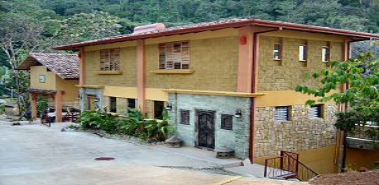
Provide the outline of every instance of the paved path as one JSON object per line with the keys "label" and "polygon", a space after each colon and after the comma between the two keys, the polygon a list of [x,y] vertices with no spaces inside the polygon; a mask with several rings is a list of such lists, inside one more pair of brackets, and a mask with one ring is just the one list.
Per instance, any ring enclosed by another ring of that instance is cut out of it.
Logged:
{"label": "paved path", "polygon": [[[203,161],[192,159],[158,150],[153,147],[136,145],[117,140],[101,138],[93,134],[80,132],[59,132],[59,125],[51,128],[41,125],[34,125],[12,126],[5,124],[0,124],[0,185],[122,185],[192,185],[213,184],[226,181],[236,177],[229,175],[190,170],[182,170],[174,168],[160,167],[161,166],[169,166],[199,168],[211,168],[216,166]],[[94,161],[98,157],[114,157],[115,161]],[[243,179],[241,183],[249,182],[255,184],[259,182]]]}

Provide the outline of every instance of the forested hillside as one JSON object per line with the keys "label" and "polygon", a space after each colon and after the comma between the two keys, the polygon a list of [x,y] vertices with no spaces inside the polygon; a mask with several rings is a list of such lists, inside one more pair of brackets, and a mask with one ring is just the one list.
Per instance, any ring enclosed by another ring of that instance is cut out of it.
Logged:
{"label": "forested hillside", "polygon": [[[65,44],[116,35],[130,33],[136,25],[160,22],[164,23],[168,26],[175,26],[192,23],[211,21],[230,18],[256,18],[330,27],[377,33],[379,32],[379,0],[0,0],[0,95],[5,91],[17,93],[20,100],[28,100],[28,80],[27,73],[14,70],[17,65],[31,52],[40,51],[50,52],[52,46]],[[356,49],[354,51],[364,51]]]}

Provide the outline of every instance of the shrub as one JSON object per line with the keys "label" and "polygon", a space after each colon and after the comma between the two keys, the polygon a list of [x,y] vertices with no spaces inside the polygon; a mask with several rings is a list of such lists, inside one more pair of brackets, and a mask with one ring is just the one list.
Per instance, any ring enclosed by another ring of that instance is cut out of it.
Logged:
{"label": "shrub", "polygon": [[105,131],[108,133],[112,134],[117,133],[118,129],[117,127],[118,125],[118,120],[112,115],[108,113],[97,111],[85,111],[81,114],[80,123],[81,127],[84,129],[100,129]]}
{"label": "shrub", "polygon": [[141,111],[134,109],[130,109],[127,118],[118,118],[108,113],[97,111],[84,111],[81,116],[80,120],[82,129],[98,129],[103,130],[111,134],[115,134],[115,133],[128,135],[140,138],[144,140],[148,139],[154,141],[163,141],[167,139],[169,135],[173,132],[173,128],[168,122],[169,119],[167,110],[163,114],[163,120],[145,119]]}
{"label": "shrub", "polygon": [[39,98],[37,103],[37,107],[38,115],[42,115],[40,116],[42,117],[43,112],[47,110],[48,108],[48,99],[46,98]]}
{"label": "shrub", "polygon": [[0,115],[3,114],[5,114],[5,106],[6,105],[2,104],[0,106]]}

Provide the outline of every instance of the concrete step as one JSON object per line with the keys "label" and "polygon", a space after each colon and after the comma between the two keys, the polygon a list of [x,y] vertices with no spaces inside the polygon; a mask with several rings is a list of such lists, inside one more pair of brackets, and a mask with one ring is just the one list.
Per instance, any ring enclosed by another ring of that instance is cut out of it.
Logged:
{"label": "concrete step", "polygon": [[228,159],[220,159],[216,158],[216,152],[200,149],[192,147],[171,148],[165,145],[159,145],[155,146],[150,146],[162,151],[169,153],[192,159],[194,159],[202,161],[209,163],[211,163],[223,168],[228,168],[240,166],[242,165],[242,160],[234,158]]}

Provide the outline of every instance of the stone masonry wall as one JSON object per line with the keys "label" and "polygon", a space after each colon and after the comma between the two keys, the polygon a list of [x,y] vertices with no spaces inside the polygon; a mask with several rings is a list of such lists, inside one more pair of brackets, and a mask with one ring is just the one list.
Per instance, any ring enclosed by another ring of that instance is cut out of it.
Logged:
{"label": "stone masonry wall", "polygon": [[338,110],[336,104],[324,104],[323,118],[309,119],[309,106],[301,105],[296,105],[292,106],[290,121],[282,122],[278,122],[274,120],[275,111],[275,107],[267,107],[257,108],[256,113],[256,120],[255,151],[255,157],[277,156],[281,150],[290,151],[301,151],[313,149],[330,146],[335,144],[335,129],[334,124],[336,120],[335,114]]}
{"label": "stone masonry wall", "polygon": [[[259,76],[258,83],[259,91],[283,91],[294,90],[297,85],[303,84],[313,86],[320,86],[319,82],[314,80],[305,80],[306,73],[319,72],[327,67],[330,64],[322,62],[322,47],[328,45],[328,42],[324,41],[306,40],[287,38],[272,37],[262,36],[260,39],[261,46],[259,50]],[[331,57],[331,61],[341,61],[343,58],[343,43],[335,42],[330,42]],[[280,61],[273,61],[273,49],[274,43],[279,43],[282,38],[282,57]],[[299,62],[299,45],[303,44],[307,42],[308,50],[308,60],[305,62]]]}
{"label": "stone masonry wall", "polygon": [[[215,111],[215,148],[226,147],[234,150],[237,158],[246,159],[249,155],[249,144],[250,134],[249,130],[250,126],[250,98],[216,96],[202,95],[195,95],[177,94],[171,93],[169,96],[169,102],[173,107],[171,111],[170,110],[171,123],[176,125],[178,137],[185,141],[183,142],[188,146],[195,146],[195,142],[197,139],[198,135],[195,129],[196,117],[196,109]],[[236,109],[242,109],[242,117],[240,118],[233,117],[233,130],[227,130],[221,129],[221,114],[225,114],[234,115]],[[186,110],[190,110],[190,124],[188,125],[180,124],[180,109]]]}

